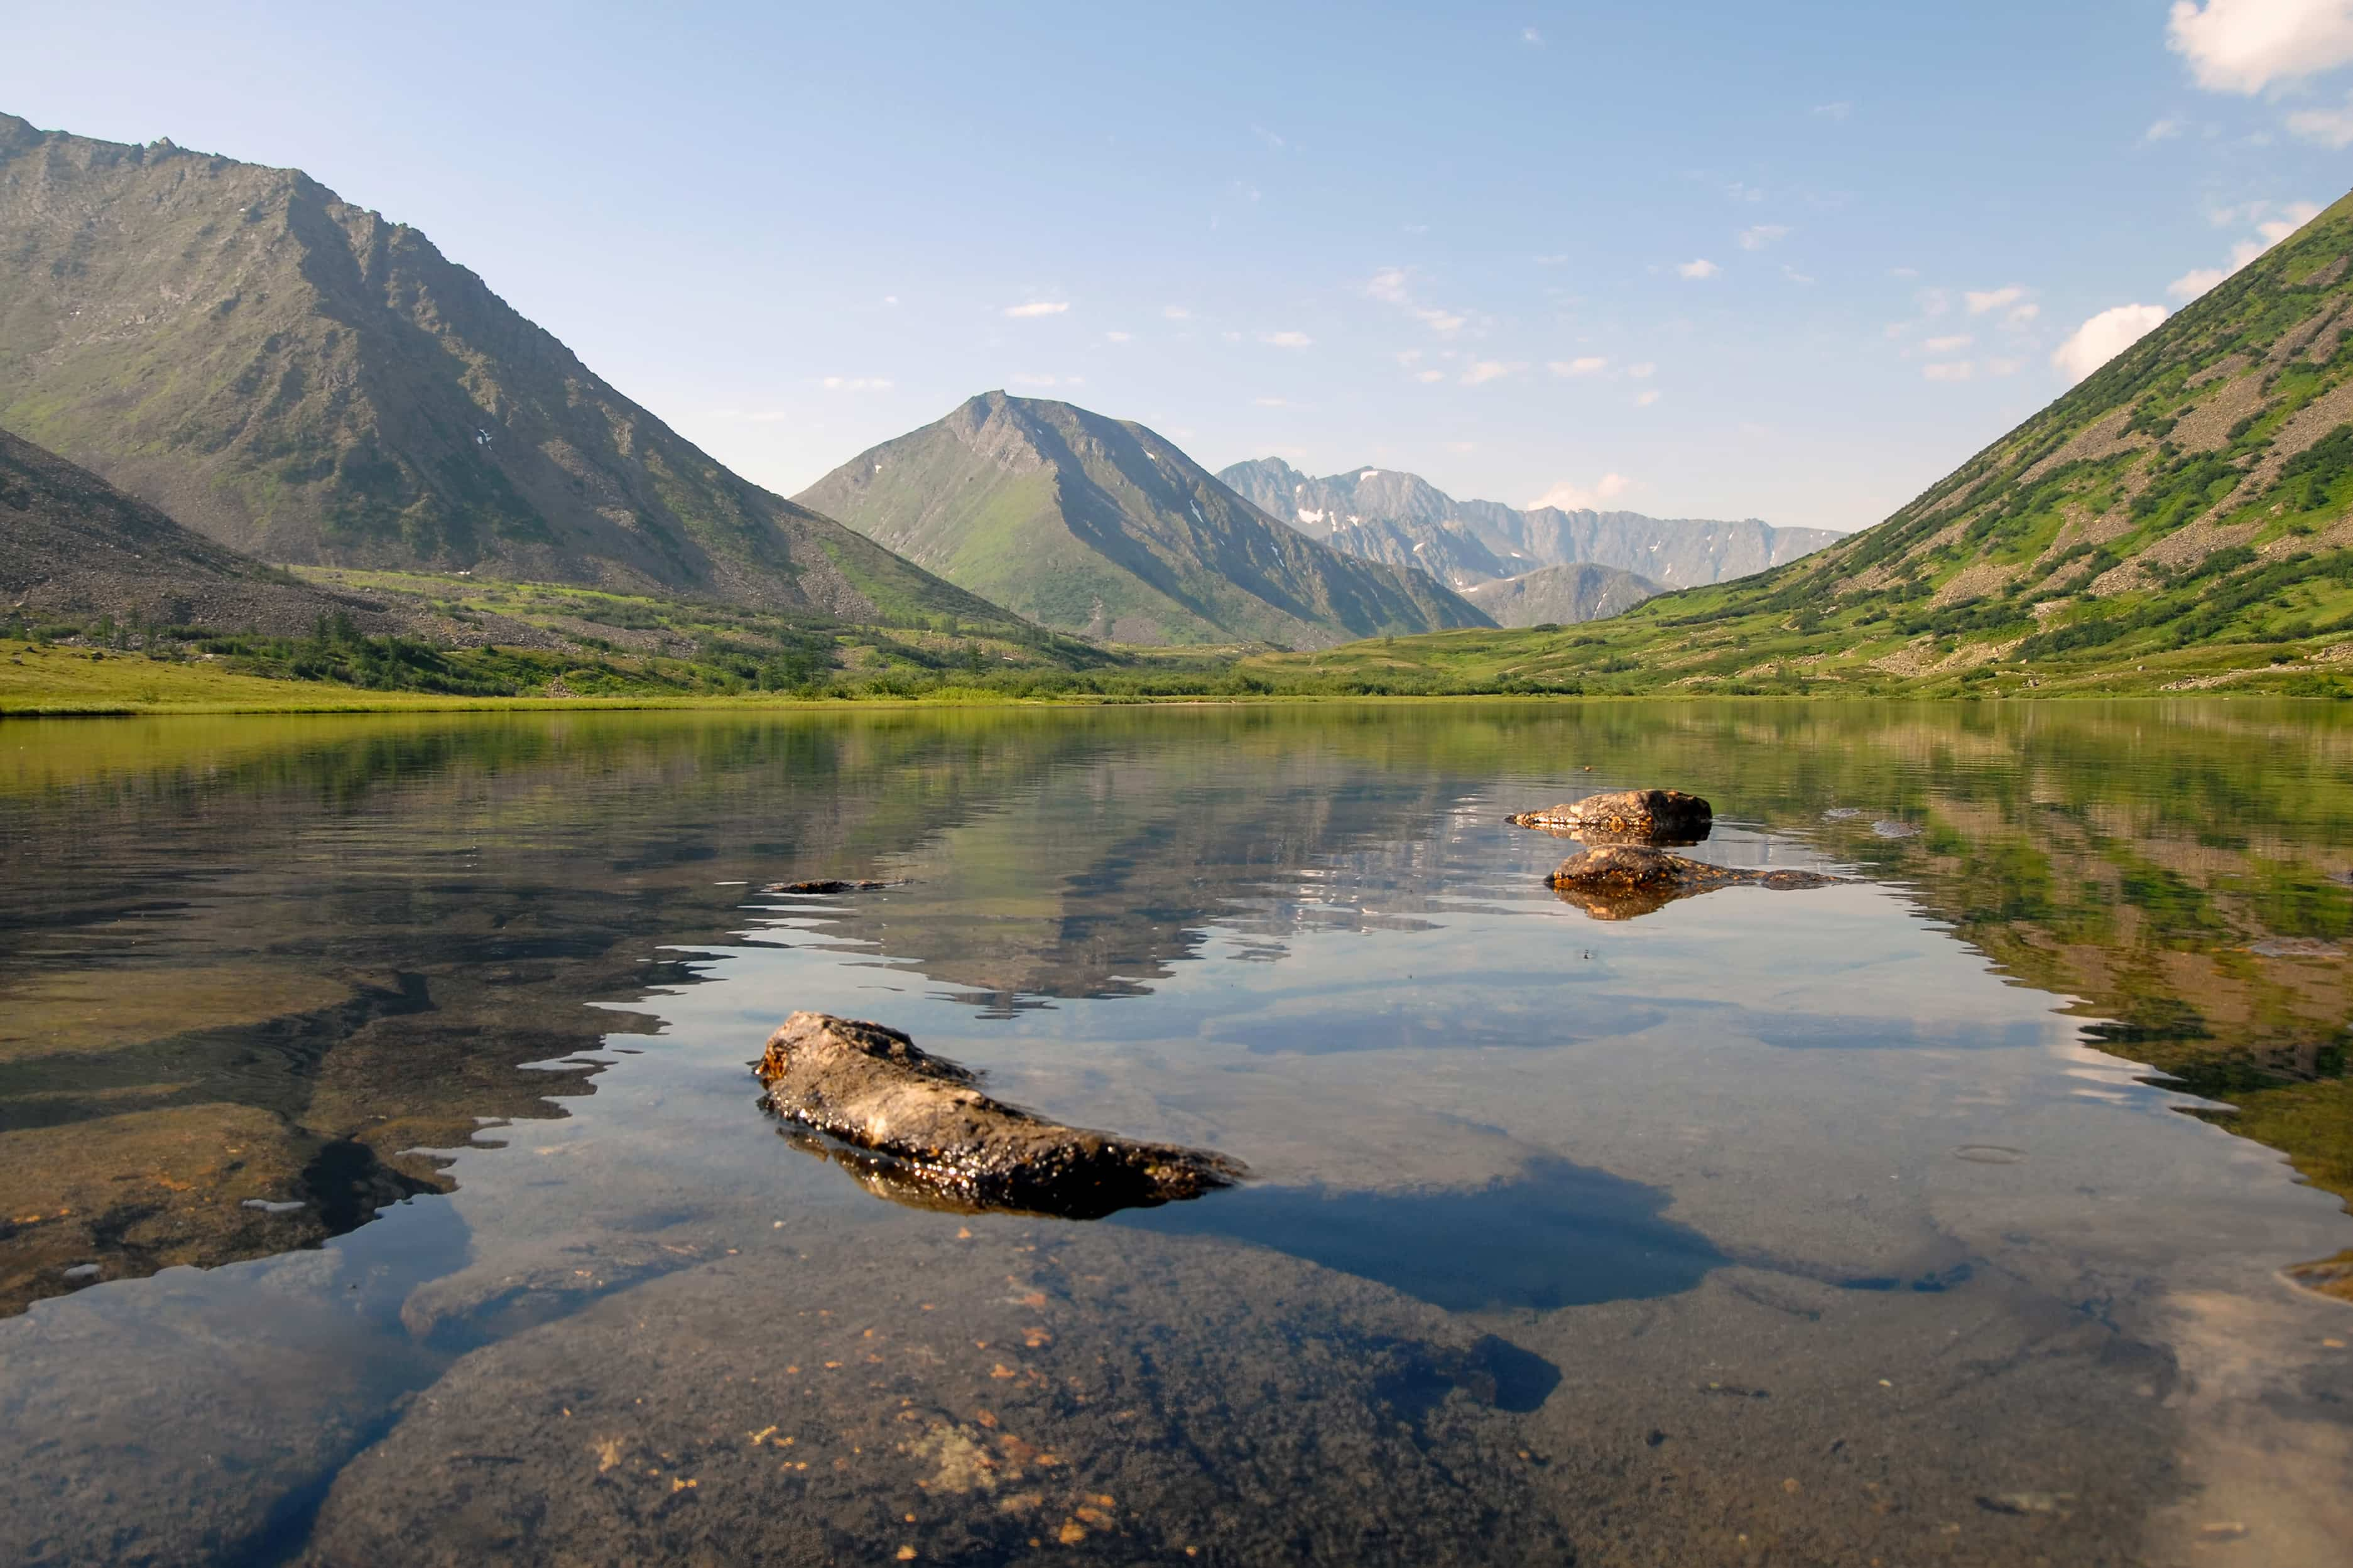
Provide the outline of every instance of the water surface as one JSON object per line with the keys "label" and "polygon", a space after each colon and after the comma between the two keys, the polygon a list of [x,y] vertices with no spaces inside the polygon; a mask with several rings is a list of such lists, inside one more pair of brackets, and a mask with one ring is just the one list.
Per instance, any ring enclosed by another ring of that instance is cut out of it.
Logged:
{"label": "water surface", "polygon": [[[17,722],[0,736],[0,1537],[23,1562],[934,1561],[1584,1561],[2337,1563],[2353,1531],[2353,1100],[2344,1075],[2353,1006],[2353,723],[2333,708],[2216,702],[2160,707],[1599,704]],[[992,1092],[1068,1121],[1225,1150],[1257,1173],[1240,1190],[1088,1225],[888,1203],[760,1113],[747,1062],[795,1007],[871,1016],[987,1074]],[[1504,826],[1504,812],[1651,783],[1705,793],[1719,816],[1703,858],[1841,876],[1819,890],[1724,889],[1616,921],[1553,898],[1541,879],[1575,845]],[[803,878],[876,878],[889,888],[825,898],[762,891]]]}

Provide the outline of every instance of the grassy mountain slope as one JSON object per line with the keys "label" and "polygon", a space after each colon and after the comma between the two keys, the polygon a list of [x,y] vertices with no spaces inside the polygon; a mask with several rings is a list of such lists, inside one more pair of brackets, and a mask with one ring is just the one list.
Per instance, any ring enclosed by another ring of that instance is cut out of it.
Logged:
{"label": "grassy mountain slope", "polygon": [[[2341,691],[2353,675],[2353,197],[2348,197],[2183,310],[1880,525],[1756,579],[1663,595],[1578,635],[1463,633],[1330,655],[1324,673],[1400,689],[1500,679],[1593,690],[2171,689],[2246,684]],[[1275,659],[1258,666],[1271,679],[1302,672]]]}
{"label": "grassy mountain slope", "polygon": [[662,588],[854,618],[936,613],[987,618],[991,608],[831,522],[740,479],[630,402],[414,229],[349,204],[302,174],[157,144],[130,146],[54,133],[0,114],[0,421],[225,544],[271,561],[360,566],[418,566],[633,589]]}
{"label": "grassy mountain slope", "polygon": [[1651,518],[1640,513],[1540,507],[1524,510],[1495,502],[1455,500],[1413,473],[1367,467],[1314,479],[1275,457],[1233,465],[1218,476],[1262,510],[1332,546],[1366,558],[1422,567],[1461,591],[1476,584],[1525,574],[1540,566],[1591,563],[1641,575],[1670,587],[1727,582],[1791,561],[1843,537],[1824,530],[1775,527],[1754,519],[1735,521]]}
{"label": "grassy mountain slope", "polygon": [[1259,641],[1313,647],[1360,637],[1482,624],[1484,617],[1431,578],[1358,560],[1316,544],[1266,517],[1150,429],[1059,403],[990,393],[973,398],[941,420],[861,454],[797,497],[956,584],[1053,627],[1131,644],[1188,644]]}
{"label": "grassy mountain slope", "polygon": [[1463,596],[1504,628],[1577,623],[1617,616],[1664,590],[1661,584],[1630,573],[1587,563],[1544,567],[1522,575],[1478,584],[1464,591]]}

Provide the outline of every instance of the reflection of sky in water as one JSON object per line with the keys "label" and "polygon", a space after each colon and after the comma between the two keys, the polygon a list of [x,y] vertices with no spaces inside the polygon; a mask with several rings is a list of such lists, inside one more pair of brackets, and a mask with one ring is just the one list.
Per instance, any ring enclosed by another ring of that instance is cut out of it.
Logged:
{"label": "reflection of sky in water", "polygon": [[[2274,1152],[2189,1118],[2182,1097],[2080,1043],[2067,999],[1999,974],[1911,894],[1862,879],[1809,892],[1728,889],[1606,922],[1552,898],[1543,873],[1578,847],[1504,826],[1504,810],[1640,780],[1504,773],[1261,749],[1158,749],[1123,731],[873,837],[887,847],[851,864],[795,859],[796,876],[855,871],[900,880],[836,900],[763,897],[744,885],[779,875],[757,818],[771,800],[805,814],[772,831],[804,857],[803,838],[853,793],[822,770],[743,777],[670,762],[601,819],[526,769],[499,785],[521,824],[353,814],[301,838],[267,900],[311,897],[316,867],[338,874],[313,924],[365,959],[384,951],[428,956],[430,984],[371,974],[385,996],[429,993],[502,1049],[562,986],[501,994],[575,949],[584,898],[612,896],[649,919],[615,924],[623,957],[692,964],[694,982],[614,1006],[657,1032],[617,1032],[530,1075],[573,1089],[583,1060],[603,1065],[559,1119],[500,1121],[449,1155],[456,1191],[402,1205],[321,1250],[108,1283],[0,1324],[0,1412],[24,1441],[150,1422],[142,1447],[88,1464],[126,1491],[126,1518],[190,1517],[270,1482],[221,1482],[203,1452],[294,1491],[440,1397],[398,1402],[448,1373],[459,1354],[569,1331],[641,1299],[638,1287],[670,1273],[690,1284],[650,1315],[723,1301],[794,1354],[797,1268],[878,1269],[883,1292],[923,1289],[961,1227],[1008,1254],[971,1297],[996,1310],[1022,1247],[1115,1258],[1149,1300],[1091,1332],[1148,1338],[1187,1312],[1202,1278],[1255,1281],[1249,1258],[1281,1272],[1280,1331],[1377,1298],[1469,1323],[1493,1405],[1535,1423],[1512,1442],[1629,1446],[1607,1463],[1670,1466],[1679,1487],[1704,1471],[1781,1492],[1783,1455],[1910,1452],[1989,1497],[2097,1489],[2052,1478],[2087,1435],[2104,1449],[2153,1448],[2137,1475],[2179,1465],[2248,1514],[2277,1503],[2229,1458],[2269,1445],[2267,1484],[2306,1501],[2334,1494],[2315,1481],[2345,1427],[2325,1382],[2305,1383],[2321,1322],[2313,1304],[2274,1288],[2270,1270],[2337,1247],[2346,1221],[2328,1195],[2292,1184]],[[788,1011],[819,1008],[907,1029],[924,1048],[982,1069],[1003,1099],[1081,1125],[1221,1149],[1249,1162],[1251,1185],[1093,1227],[979,1215],[959,1221],[901,1209],[788,1145],[757,1109],[748,1059]],[[350,1094],[354,1072],[396,1113],[408,1070],[430,1072],[442,1104],[492,1106],[444,1086],[463,1057],[419,1068],[379,1049],[317,1084],[273,1060],[222,1067],[216,1081],[265,1086],[290,1105]],[[1691,854],[1737,866],[1852,870],[1752,825],[1725,822]],[[157,933],[195,948],[254,910],[223,866],[209,906]],[[513,859],[484,872],[471,846],[533,840],[560,868]],[[300,1506],[250,1554],[269,1561],[301,1541]],[[281,932],[259,926],[289,974],[321,969]],[[1785,790],[1775,805],[1819,825],[1829,798]],[[1694,1517],[1749,1517],[1747,1494],[1693,1503]],[[1866,791],[1867,832],[1905,793]],[[873,758],[864,788],[898,788],[895,762]],[[2164,1511],[2155,1484],[2130,1507],[2132,1527]],[[1784,1422],[1753,1441],[1706,1424]],[[581,1398],[628,1364],[584,1368]],[[625,962],[603,970],[608,997],[628,994]],[[120,1069],[126,1089],[155,1075],[143,1058]],[[732,919],[738,935],[675,948]]]}

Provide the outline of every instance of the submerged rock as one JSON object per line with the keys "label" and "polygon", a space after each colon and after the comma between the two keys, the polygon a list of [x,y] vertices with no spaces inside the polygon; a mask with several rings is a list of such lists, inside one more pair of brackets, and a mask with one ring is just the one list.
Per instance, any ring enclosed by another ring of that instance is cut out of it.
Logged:
{"label": "submerged rock", "polygon": [[1818,873],[1791,870],[1756,871],[1718,866],[1642,846],[1614,845],[1593,847],[1564,861],[1546,880],[1564,901],[1577,904],[1596,919],[1629,920],[1655,910],[1674,900],[1731,886],[1757,886],[1782,891],[1833,885],[1842,879]]}
{"label": "submerged rock", "polygon": [[1650,789],[1597,794],[1574,802],[1507,816],[1506,821],[1514,825],[1567,836],[1630,840],[1695,843],[1706,838],[1712,827],[1712,807],[1704,798],[1676,790]]}
{"label": "submerged rock", "polygon": [[768,894],[828,895],[849,892],[878,890],[891,886],[887,881],[872,879],[815,879],[784,883],[774,883],[764,886],[760,891]]}
{"label": "submerged rock", "polygon": [[906,1203],[916,1191],[934,1194],[938,1206],[1010,1209],[1076,1218],[1099,1217],[1123,1208],[1189,1199],[1240,1180],[1248,1173],[1240,1163],[1213,1152],[1134,1142],[1106,1133],[1065,1126],[995,1100],[976,1089],[976,1075],[955,1064],[924,1053],[904,1034],[873,1023],[797,1011],[771,1037],[755,1071],[766,1088],[765,1107],[779,1117],[872,1156],[841,1161],[871,1190]]}

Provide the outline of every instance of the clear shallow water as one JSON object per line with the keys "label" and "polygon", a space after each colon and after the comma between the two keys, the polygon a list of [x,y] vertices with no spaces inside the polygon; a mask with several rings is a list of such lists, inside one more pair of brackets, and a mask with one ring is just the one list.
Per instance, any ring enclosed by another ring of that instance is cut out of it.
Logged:
{"label": "clear shallow water", "polygon": [[[2279,1273],[2353,1247],[2340,1191],[2353,1150],[2346,1088],[2353,728],[2331,710],[2219,703],[2168,709],[1691,705],[104,722],[0,728],[0,1535],[27,1562],[965,1559],[1787,1561],[2334,1562],[2353,1529],[2353,1310]],[[994,1093],[1071,1121],[1223,1149],[1257,1173],[1242,1190],[1086,1226],[887,1204],[762,1115],[746,1063],[796,1006],[875,1017],[987,1074]],[[1703,858],[1852,876],[1819,891],[1721,890],[1627,921],[1596,921],[1541,885],[1570,844],[1503,826],[1504,811],[1653,782],[1709,795],[1720,819]],[[802,877],[882,877],[891,889],[822,900],[758,891]]]}

